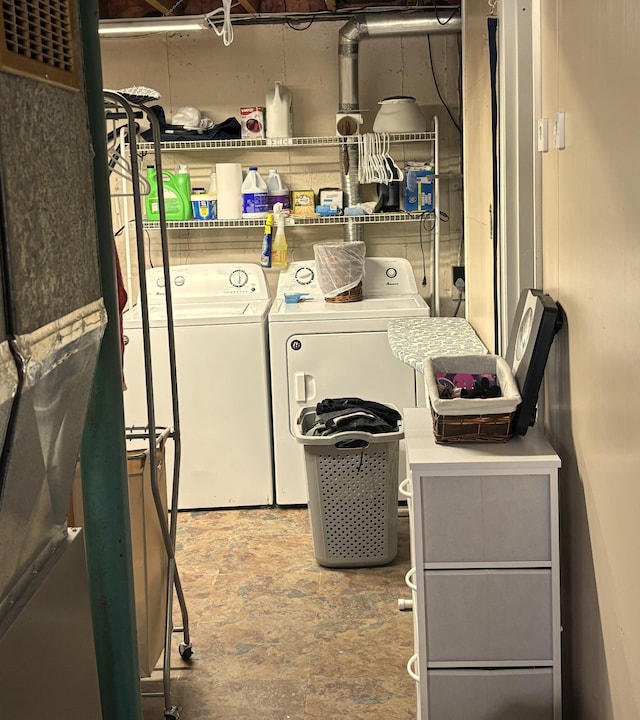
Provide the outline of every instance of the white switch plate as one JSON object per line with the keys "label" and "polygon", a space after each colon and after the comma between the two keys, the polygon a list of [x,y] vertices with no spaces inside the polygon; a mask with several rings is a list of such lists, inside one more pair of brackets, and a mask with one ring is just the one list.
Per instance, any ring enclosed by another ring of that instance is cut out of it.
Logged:
{"label": "white switch plate", "polygon": [[554,114],[553,133],[553,144],[556,149],[565,149],[565,112],[560,112]]}
{"label": "white switch plate", "polygon": [[549,118],[538,118],[537,123],[537,148],[539,152],[547,152],[549,149]]}

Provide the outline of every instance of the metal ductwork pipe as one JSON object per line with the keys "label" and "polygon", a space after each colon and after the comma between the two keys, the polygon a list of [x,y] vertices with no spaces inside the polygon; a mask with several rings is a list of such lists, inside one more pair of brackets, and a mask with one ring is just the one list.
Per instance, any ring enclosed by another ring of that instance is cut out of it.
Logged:
{"label": "metal ductwork pipe", "polygon": [[[364,14],[353,18],[339,30],[339,113],[351,113],[359,110],[359,80],[358,57],[360,39],[425,34],[448,34],[461,32],[462,22],[459,16],[451,18],[446,24],[442,24],[433,11],[394,15]],[[359,203],[361,199],[358,178],[358,145],[350,144],[346,148],[347,158],[341,158],[342,176],[342,187],[345,197],[346,205],[351,206]],[[345,225],[345,241],[363,240],[363,225],[352,223]]]}

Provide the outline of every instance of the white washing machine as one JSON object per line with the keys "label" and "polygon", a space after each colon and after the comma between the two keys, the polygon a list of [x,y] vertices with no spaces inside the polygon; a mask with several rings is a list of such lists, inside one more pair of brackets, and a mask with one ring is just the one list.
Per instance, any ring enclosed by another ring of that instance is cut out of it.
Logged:
{"label": "white washing machine", "polygon": [[[423,383],[417,380],[415,371],[392,354],[387,338],[387,326],[391,319],[429,315],[429,307],[419,294],[410,262],[400,258],[366,258],[362,301],[346,303],[327,303],[316,281],[314,261],[292,263],[280,276],[275,300],[269,313],[269,334],[276,500],[279,504],[307,504],[307,493],[303,445],[296,441],[294,431],[297,416],[302,408],[314,405],[325,398],[356,397],[394,405],[399,408],[425,406]],[[287,303],[284,296],[304,292],[299,303]],[[401,443],[400,472],[404,475],[405,462]]]}
{"label": "white washing machine", "polygon": [[[180,479],[178,509],[186,509],[268,505],[273,503],[273,485],[268,368],[267,314],[270,304],[268,285],[261,267],[253,264],[218,263],[172,266],[170,270],[176,353],[176,365],[181,445]],[[153,268],[146,272],[149,301],[150,334],[156,425],[171,426],[172,408],[163,268]],[[145,426],[148,420],[144,377],[142,324],[139,304],[123,317],[125,340],[124,373],[127,389],[124,394],[126,426]],[[173,478],[172,455],[169,451],[167,466],[168,482]]]}

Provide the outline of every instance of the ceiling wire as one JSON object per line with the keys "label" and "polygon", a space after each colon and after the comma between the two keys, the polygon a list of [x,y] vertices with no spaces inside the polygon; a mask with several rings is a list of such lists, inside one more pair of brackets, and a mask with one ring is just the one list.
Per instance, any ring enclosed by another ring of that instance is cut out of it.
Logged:
{"label": "ceiling wire", "polygon": [[[222,7],[214,10],[208,13],[204,16],[204,23],[213,30],[217,36],[222,38],[224,45],[228,46],[232,44],[234,37],[233,27],[231,19],[232,0],[222,0]],[[220,28],[213,23],[213,18],[221,13],[223,14],[223,21]]]}
{"label": "ceiling wire", "polygon": [[462,133],[460,125],[454,117],[448,105],[444,99],[439,87],[436,76],[432,58],[431,39],[430,35],[427,35],[429,59],[435,87],[439,98],[454,125],[460,134]]}

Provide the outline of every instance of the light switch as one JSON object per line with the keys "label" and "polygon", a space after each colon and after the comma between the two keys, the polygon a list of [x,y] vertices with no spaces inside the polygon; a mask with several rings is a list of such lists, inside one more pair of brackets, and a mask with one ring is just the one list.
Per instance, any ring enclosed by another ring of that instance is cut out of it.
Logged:
{"label": "light switch", "polygon": [[559,112],[554,115],[553,130],[553,146],[557,149],[565,149],[565,112]]}
{"label": "light switch", "polygon": [[537,148],[539,152],[547,152],[549,149],[549,118],[538,118],[537,125]]}

